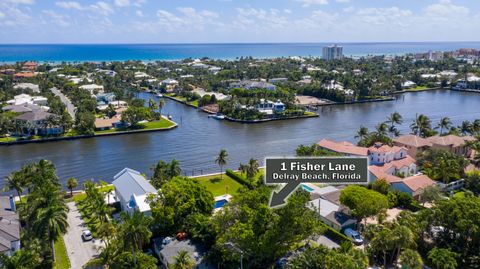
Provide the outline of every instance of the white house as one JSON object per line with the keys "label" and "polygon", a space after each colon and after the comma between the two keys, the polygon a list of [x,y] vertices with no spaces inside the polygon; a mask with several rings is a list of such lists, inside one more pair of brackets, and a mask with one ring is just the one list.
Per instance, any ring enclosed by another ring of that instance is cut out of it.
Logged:
{"label": "white house", "polygon": [[16,208],[13,196],[0,196],[0,253],[9,256],[13,255],[17,251],[21,248],[20,240],[20,221],[19,216],[16,212]]}
{"label": "white house", "polygon": [[115,197],[116,201],[120,202],[121,207],[122,211],[125,211],[132,214],[135,209],[145,214],[151,214],[151,210],[149,205],[146,201],[147,196],[150,194],[155,194],[157,191],[141,173],[135,170],[128,168],[126,168],[114,176],[113,184],[115,188]]}
{"label": "white house", "polygon": [[81,89],[89,91],[92,95],[96,93],[103,93],[104,91],[104,86],[100,85],[92,84],[86,84],[88,85],[83,85],[78,88]]}
{"label": "white house", "polygon": [[27,94],[22,94],[14,96],[14,99],[10,100],[9,99],[6,104],[13,105],[34,104],[40,106],[46,106],[48,101],[49,100],[45,97],[41,96],[31,96]]}

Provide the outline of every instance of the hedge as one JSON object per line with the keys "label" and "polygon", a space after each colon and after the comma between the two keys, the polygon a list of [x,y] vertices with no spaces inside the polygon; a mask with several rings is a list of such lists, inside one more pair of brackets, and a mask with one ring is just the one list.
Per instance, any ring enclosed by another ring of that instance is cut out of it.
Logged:
{"label": "hedge", "polygon": [[250,181],[239,175],[233,171],[229,169],[226,170],[226,175],[228,176],[242,185],[250,189],[254,188],[253,187],[253,185]]}
{"label": "hedge", "polygon": [[324,235],[325,235],[333,240],[334,240],[342,244],[345,242],[347,242],[351,243],[351,239],[329,226],[324,223],[321,223],[321,227],[322,225],[325,229]]}

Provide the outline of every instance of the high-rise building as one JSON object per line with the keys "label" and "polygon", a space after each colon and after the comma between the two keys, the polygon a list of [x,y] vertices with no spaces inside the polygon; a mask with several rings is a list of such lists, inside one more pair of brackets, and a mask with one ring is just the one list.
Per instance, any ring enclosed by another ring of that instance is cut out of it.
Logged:
{"label": "high-rise building", "polygon": [[341,46],[334,45],[332,46],[323,47],[323,59],[328,60],[333,60],[342,59],[343,57],[343,47]]}

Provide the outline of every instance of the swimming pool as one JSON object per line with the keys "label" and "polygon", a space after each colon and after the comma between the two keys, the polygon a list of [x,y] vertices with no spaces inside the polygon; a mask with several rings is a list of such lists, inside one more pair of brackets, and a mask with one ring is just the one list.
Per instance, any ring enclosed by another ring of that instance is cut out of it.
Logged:
{"label": "swimming pool", "polygon": [[303,190],[307,191],[308,192],[312,192],[314,189],[306,185],[302,184],[301,186]]}
{"label": "swimming pool", "polygon": [[228,201],[226,199],[223,199],[215,201],[214,209],[215,207],[215,209],[223,207]]}

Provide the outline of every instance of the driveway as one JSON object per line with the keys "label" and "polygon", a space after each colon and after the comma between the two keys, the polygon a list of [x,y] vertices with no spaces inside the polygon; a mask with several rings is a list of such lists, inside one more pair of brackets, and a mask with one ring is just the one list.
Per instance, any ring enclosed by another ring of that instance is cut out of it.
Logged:
{"label": "driveway", "polygon": [[79,212],[74,202],[67,203],[70,210],[67,217],[67,221],[69,225],[68,231],[64,236],[64,240],[69,258],[71,263],[71,268],[75,269],[80,268],[87,263],[91,259],[99,254],[98,249],[100,245],[100,241],[95,239],[91,241],[83,242],[81,235],[83,230],[86,228]]}
{"label": "driveway", "polygon": [[55,95],[58,96],[61,100],[66,106],[68,113],[69,113],[73,120],[75,120],[75,109],[76,109],[69,99],[64,95],[61,91],[54,87],[49,90]]}

